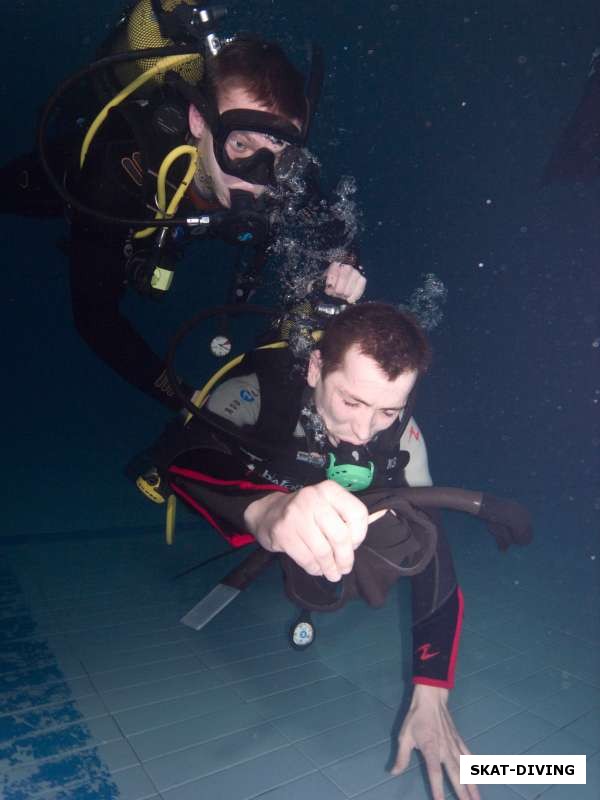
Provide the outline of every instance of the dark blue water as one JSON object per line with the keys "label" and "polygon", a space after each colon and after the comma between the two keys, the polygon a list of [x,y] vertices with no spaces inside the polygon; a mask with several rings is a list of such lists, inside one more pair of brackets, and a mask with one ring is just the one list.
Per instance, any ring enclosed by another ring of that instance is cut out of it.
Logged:
{"label": "dark blue water", "polygon": [[[280,40],[302,67],[305,41],[314,38],[325,47],[328,76],[311,146],[322,160],[327,184],[333,186],[341,173],[355,176],[363,218],[362,259],[369,276],[368,298],[402,302],[433,271],[449,289],[444,318],[432,334],[435,356],[433,370],[421,388],[417,417],[426,435],[434,479],[439,483],[479,487],[534,499],[535,510],[568,514],[574,534],[592,529],[600,512],[598,472],[600,381],[598,336],[598,262],[600,258],[599,185],[539,188],[542,167],[581,93],[591,52],[600,40],[596,3],[583,1],[475,2],[277,2],[255,0],[237,5],[230,18],[231,30],[251,29]],[[1,218],[3,238],[4,412],[5,493],[2,534],[25,534],[140,525],[160,520],[121,476],[125,461],[155,436],[165,418],[163,410],[115,377],[78,339],[71,322],[65,259],[55,246],[64,232],[62,223]],[[110,0],[98,5],[22,0],[4,10],[1,149],[6,159],[32,146],[37,110],[58,81],[87,61],[114,21],[122,3]],[[190,254],[163,306],[131,296],[126,307],[159,350],[183,320],[198,308],[223,301],[230,255],[217,243]]]}

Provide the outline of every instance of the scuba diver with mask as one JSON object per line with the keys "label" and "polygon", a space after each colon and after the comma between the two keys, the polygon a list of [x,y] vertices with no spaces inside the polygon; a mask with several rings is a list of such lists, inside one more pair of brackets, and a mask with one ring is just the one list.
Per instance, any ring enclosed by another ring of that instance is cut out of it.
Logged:
{"label": "scuba diver with mask", "polygon": [[[528,544],[532,535],[530,517],[519,504],[480,492],[432,486],[424,441],[412,416],[416,384],[428,368],[431,350],[423,332],[409,314],[384,303],[361,303],[324,320],[324,333],[311,326],[307,318],[300,319],[301,335],[313,342],[309,349],[294,349],[292,341],[271,343],[233,360],[189,400],[177,387],[189,415],[170,424],[150,451],[155,466],[138,477],[137,486],[152,501],[169,505],[176,496],[197,512],[236,548],[256,541],[261,547],[239,569],[224,580],[181,620],[197,630],[211,620],[276,553],[282,563],[287,597],[304,610],[297,630],[306,637],[307,610],[332,611],[359,597],[375,608],[384,604],[390,587],[401,577],[410,577],[412,589],[413,697],[398,738],[399,751],[392,772],[397,775],[407,767],[413,747],[423,751],[434,797],[442,799],[442,766],[459,797],[478,800],[477,788],[459,784],[459,755],[469,753],[448,711],[448,694],[453,685],[464,599],[456,580],[451,553],[436,512],[440,507],[466,512],[484,521],[503,551],[511,544]],[[168,370],[175,375],[174,356],[182,341],[214,312],[203,312],[184,326],[172,342]]]}
{"label": "scuba diver with mask", "polygon": [[[305,148],[322,81],[323,67],[319,50],[314,47],[307,82],[277,45],[246,35],[221,42],[215,31],[225,8],[198,6],[191,0],[139,0],[128,10],[101,49],[98,60],[62,84],[50,100],[41,118],[37,152],[19,157],[0,170],[5,191],[0,211],[27,216],[50,217],[68,213],[71,234],[65,249],[69,256],[72,308],[76,329],[93,351],[126,381],[175,411],[182,406],[167,377],[163,360],[149,345],[119,309],[127,287],[158,299],[170,289],[177,263],[189,243],[212,237],[237,246],[229,302],[245,303],[256,290],[271,244],[281,232],[282,207],[314,220],[312,233],[332,259],[320,265],[326,294],[353,303],[362,295],[366,282],[358,262],[355,243],[342,218],[323,219],[317,164]],[[67,93],[79,88],[85,107],[98,100],[104,107],[83,122],[84,109],[78,109],[75,129],[64,136],[49,134],[58,112],[64,116]],[[224,355],[230,345],[223,337],[213,348],[214,355]]]}

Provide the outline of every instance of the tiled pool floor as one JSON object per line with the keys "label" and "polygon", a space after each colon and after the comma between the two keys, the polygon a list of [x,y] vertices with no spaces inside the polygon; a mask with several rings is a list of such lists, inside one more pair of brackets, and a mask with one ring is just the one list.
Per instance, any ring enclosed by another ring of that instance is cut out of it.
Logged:
{"label": "tiled pool floor", "polygon": [[[402,586],[378,612],[355,604],[335,614],[318,616],[317,642],[303,653],[290,649],[286,634],[295,612],[284,596],[277,566],[272,568],[200,633],[185,628],[178,620],[233,564],[232,556],[173,581],[173,575],[222,548],[218,538],[204,528],[186,528],[169,549],[157,529],[0,540],[0,796],[5,800],[94,800],[101,798],[185,800],[305,800],[400,800],[429,798],[419,760],[403,777],[391,778],[388,772],[406,683],[408,628],[408,587]],[[542,794],[546,800],[580,800],[600,797],[600,632],[598,562],[586,544],[559,558],[561,527],[556,520],[529,548],[500,555],[481,528],[452,519],[449,531],[466,603],[457,685],[450,698],[457,726],[475,753],[587,753],[587,786],[482,786],[484,800],[529,800]]]}

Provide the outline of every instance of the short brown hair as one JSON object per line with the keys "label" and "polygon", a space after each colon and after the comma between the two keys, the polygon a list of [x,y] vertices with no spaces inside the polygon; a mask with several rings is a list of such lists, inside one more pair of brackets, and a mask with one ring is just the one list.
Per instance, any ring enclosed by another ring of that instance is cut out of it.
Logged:
{"label": "short brown hair", "polygon": [[427,372],[431,359],[431,349],[425,334],[411,314],[387,303],[368,302],[350,306],[331,321],[321,339],[318,346],[321,356],[321,376],[325,377],[329,373],[341,368],[347,351],[356,345],[361,353],[372,358],[392,381],[405,371],[413,370],[420,374]]}
{"label": "short brown hair", "polygon": [[289,60],[279,45],[247,36],[243,36],[223,45],[217,56],[208,63],[206,76],[209,86],[218,98],[219,93],[234,87],[241,87],[257,102],[262,104],[268,109],[289,119],[304,122],[307,111],[304,87],[304,77]]}

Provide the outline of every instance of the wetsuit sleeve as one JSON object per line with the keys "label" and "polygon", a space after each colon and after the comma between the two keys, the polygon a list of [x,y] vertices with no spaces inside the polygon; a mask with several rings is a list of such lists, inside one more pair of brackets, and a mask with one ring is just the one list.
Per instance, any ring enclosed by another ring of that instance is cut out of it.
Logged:
{"label": "wetsuit sleeve", "polygon": [[413,682],[444,688],[453,688],[454,677],[463,613],[463,596],[457,584],[451,553],[438,514],[430,511],[438,530],[437,548],[433,558],[425,570],[411,579],[413,624],[412,630],[413,648]]}
{"label": "wetsuit sleeve", "polygon": [[410,455],[410,459],[405,470],[405,477],[408,485],[412,487],[427,486],[432,486],[432,480],[429,469],[426,444],[422,433],[414,418],[411,417],[401,438],[400,443],[400,449],[408,451]]}
{"label": "wetsuit sleeve", "polygon": [[[127,382],[172,410],[179,410],[181,406],[166,377],[164,360],[154,351],[121,310],[121,302],[136,265],[140,265],[144,258],[149,258],[153,239],[147,239],[141,244],[134,243],[127,228],[108,225],[89,217],[74,214],[71,226],[71,238],[68,247],[72,312],[76,329],[93,352]],[[73,181],[72,190],[89,205],[117,216],[142,217],[147,213],[140,203],[139,188],[134,192],[121,164],[134,163],[131,142],[91,152],[85,171]]]}

